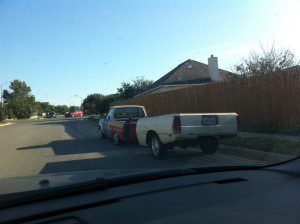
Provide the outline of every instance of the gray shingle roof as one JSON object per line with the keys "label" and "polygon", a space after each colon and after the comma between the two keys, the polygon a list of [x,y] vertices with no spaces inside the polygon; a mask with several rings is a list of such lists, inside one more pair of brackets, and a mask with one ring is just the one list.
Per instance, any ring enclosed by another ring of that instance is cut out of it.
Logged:
{"label": "gray shingle roof", "polygon": [[[139,95],[149,91],[158,87],[162,85],[170,85],[193,84],[208,83],[212,82],[208,75],[208,65],[203,63],[188,59],[179,65],[162,77],[156,81],[148,87],[141,92],[140,91]],[[220,77],[221,81],[225,79],[230,72],[225,70],[219,69]]]}

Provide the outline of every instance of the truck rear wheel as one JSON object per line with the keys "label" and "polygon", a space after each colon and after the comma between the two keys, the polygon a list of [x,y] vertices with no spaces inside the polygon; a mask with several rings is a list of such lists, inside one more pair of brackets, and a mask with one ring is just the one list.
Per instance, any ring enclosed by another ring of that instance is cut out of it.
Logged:
{"label": "truck rear wheel", "polygon": [[119,134],[116,130],[113,134],[113,141],[115,145],[120,145],[121,143],[120,139]]}
{"label": "truck rear wheel", "polygon": [[153,135],[151,139],[151,150],[153,155],[155,159],[161,159],[166,158],[167,154],[167,149],[162,143],[157,135]]}
{"label": "truck rear wheel", "polygon": [[206,137],[204,138],[200,138],[199,141],[199,146],[203,153],[206,154],[212,154],[216,152],[218,148],[218,139],[215,137]]}
{"label": "truck rear wheel", "polygon": [[99,125],[99,136],[101,140],[106,138],[105,134],[104,134],[102,129]]}

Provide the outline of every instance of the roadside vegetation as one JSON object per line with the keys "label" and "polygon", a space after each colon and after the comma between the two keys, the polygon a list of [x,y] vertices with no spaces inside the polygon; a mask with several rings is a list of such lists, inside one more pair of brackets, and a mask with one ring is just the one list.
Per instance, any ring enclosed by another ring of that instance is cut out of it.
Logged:
{"label": "roadside vegetation", "polygon": [[235,138],[221,140],[220,143],[221,145],[225,145],[237,147],[246,148],[270,152],[285,154],[290,154],[288,155],[295,154],[300,155],[300,141],[294,141],[282,140],[252,137],[233,137]]}
{"label": "roadside vegetation", "polygon": [[117,93],[113,94],[105,95],[98,93],[94,93],[89,95],[83,100],[82,107],[85,114],[92,115],[99,114],[103,114],[107,112],[111,103],[113,102],[117,102],[128,99],[133,97],[153,83],[153,81],[145,79],[144,77],[137,77],[136,79],[131,82],[133,83],[126,82],[122,82],[120,88],[117,88]]}
{"label": "roadside vegetation", "polygon": [[5,122],[5,116],[4,112],[2,108],[0,108],[0,124],[6,123]]}
{"label": "roadside vegetation", "polygon": [[0,108],[0,123],[4,123],[6,119],[27,119],[34,115],[37,116],[42,116],[42,114],[52,112],[54,111],[58,114],[63,114],[70,110],[74,110],[79,107],[73,106],[69,107],[65,105],[52,105],[48,102],[39,102],[35,100],[35,96],[33,95],[30,87],[25,83],[27,82],[21,81],[16,79],[10,82],[10,85],[8,91],[7,89],[3,90],[3,94],[2,95],[3,101]]}
{"label": "roadside vegetation", "polygon": [[267,49],[260,45],[260,51],[255,52],[251,52],[247,58],[243,58],[240,63],[233,66],[234,73],[243,76],[249,77],[255,75],[265,75],[274,72],[279,72],[283,70],[292,68],[299,65],[299,61],[296,57],[294,53],[289,49],[276,49],[274,43],[271,47]]}
{"label": "roadside vegetation", "polygon": [[3,91],[4,106],[3,109],[4,115],[11,119],[12,118],[16,118],[21,119],[30,117],[34,110],[35,102],[35,98],[32,94],[31,92],[31,88],[23,81],[17,80],[15,80],[11,82],[10,87],[10,91],[6,90]]}
{"label": "roadside vegetation", "polygon": [[100,123],[99,122],[99,115],[91,115],[86,119],[96,124]]}
{"label": "roadside vegetation", "polygon": [[54,112],[58,114],[64,114],[69,111],[73,112],[74,110],[84,109],[85,114],[89,115],[96,114],[102,114],[108,111],[110,103],[119,101],[127,99],[133,97],[141,91],[148,86],[154,82],[145,79],[142,77],[137,77],[132,83],[126,82],[121,82],[121,87],[117,89],[117,93],[113,94],[105,95],[98,93],[91,94],[86,97],[83,101],[81,107],[76,106],[58,105],[53,105],[48,102],[42,102],[36,101],[31,89],[24,81],[18,80],[14,80],[10,82],[9,89],[5,89],[2,94],[3,102],[0,109],[0,122],[3,123],[7,119],[27,119],[34,115],[38,117],[50,112]]}
{"label": "roadside vegetation", "polygon": [[251,132],[261,133],[272,134],[290,135],[293,136],[300,136],[300,126],[296,127],[292,127],[288,128],[276,126],[275,124],[271,125],[259,126],[254,126],[248,125],[242,128],[242,131]]}

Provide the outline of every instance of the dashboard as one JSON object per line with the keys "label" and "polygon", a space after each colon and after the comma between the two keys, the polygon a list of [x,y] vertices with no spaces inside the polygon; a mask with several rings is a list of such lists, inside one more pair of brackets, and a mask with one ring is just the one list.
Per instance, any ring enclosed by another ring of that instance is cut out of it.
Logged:
{"label": "dashboard", "polygon": [[36,202],[5,208],[0,211],[0,223],[32,223],[69,224],[120,223],[124,224],[129,223],[215,223],[290,223],[300,223],[300,159],[280,165],[267,167],[262,169],[212,173],[175,177],[137,183],[112,188],[99,191],[95,191],[43,201]]}

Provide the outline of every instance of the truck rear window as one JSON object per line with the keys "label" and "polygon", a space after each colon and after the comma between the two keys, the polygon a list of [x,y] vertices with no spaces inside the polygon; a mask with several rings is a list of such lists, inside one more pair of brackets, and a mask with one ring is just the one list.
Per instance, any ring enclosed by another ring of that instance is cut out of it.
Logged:
{"label": "truck rear window", "polygon": [[115,109],[114,118],[119,119],[125,119],[130,117],[134,118],[138,118],[145,117],[144,111],[143,108],[137,107],[131,107],[125,108],[125,107],[123,108],[117,108]]}

